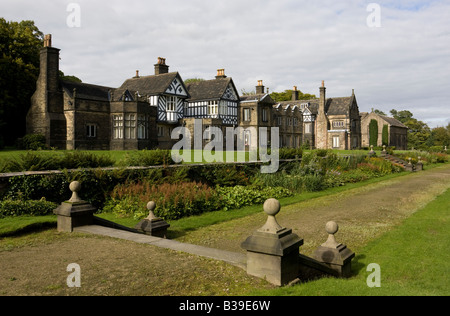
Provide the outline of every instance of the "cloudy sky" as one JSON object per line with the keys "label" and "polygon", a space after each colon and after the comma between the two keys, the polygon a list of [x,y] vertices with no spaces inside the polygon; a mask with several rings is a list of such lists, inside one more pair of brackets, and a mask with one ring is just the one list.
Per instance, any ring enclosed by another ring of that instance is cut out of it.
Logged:
{"label": "cloudy sky", "polygon": [[0,5],[0,16],[10,21],[33,20],[42,32],[53,36],[53,46],[61,49],[61,69],[65,74],[77,76],[87,83],[117,87],[126,79],[134,76],[137,69],[141,75],[151,75],[158,57],[164,57],[171,71],[178,71],[184,79],[194,78],[213,79],[218,68],[224,68],[226,75],[232,77],[239,91],[253,91],[259,79],[272,91],[281,92],[296,85],[304,93],[319,94],[320,81],[325,80],[328,97],[349,96],[354,88],[361,112],[379,109],[389,114],[391,109],[408,110],[431,127],[446,126],[450,120],[450,1],[389,0],[385,1],[343,0],[304,1],[300,0],[151,0],[144,1],[136,0],[81,0],[77,1],[61,0],[1,0]]}

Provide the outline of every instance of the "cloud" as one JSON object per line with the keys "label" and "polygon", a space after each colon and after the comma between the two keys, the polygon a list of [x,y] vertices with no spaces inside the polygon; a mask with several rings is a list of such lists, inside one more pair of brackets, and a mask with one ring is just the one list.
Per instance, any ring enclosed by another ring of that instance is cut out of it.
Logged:
{"label": "cloud", "polygon": [[[0,4],[0,9],[8,20],[32,19],[44,33],[52,33],[54,46],[61,48],[61,68],[67,74],[73,74],[90,83],[118,86],[126,79],[133,76],[138,68],[143,75],[153,73],[153,66],[158,56],[165,57],[172,71],[179,71],[184,79],[196,77],[208,79],[214,78],[217,68],[225,68],[227,75],[233,77],[238,89],[253,90],[259,79],[272,91],[282,91],[297,86],[305,93],[317,94],[321,80],[326,80],[328,96],[347,96],[355,89],[361,111],[368,111],[373,107],[389,112],[393,108],[410,110],[418,118],[434,125],[450,117],[447,88],[450,84],[450,33],[447,27],[450,4],[446,1],[389,0],[378,2],[381,9],[381,27],[368,27],[367,19],[371,12],[367,10],[370,1],[359,0],[339,1],[330,0],[316,1],[281,0],[211,1],[203,0],[129,1],[45,0],[28,1],[16,0]],[[65,10],[72,1],[81,5],[81,28],[69,28],[65,22],[69,13]]]}

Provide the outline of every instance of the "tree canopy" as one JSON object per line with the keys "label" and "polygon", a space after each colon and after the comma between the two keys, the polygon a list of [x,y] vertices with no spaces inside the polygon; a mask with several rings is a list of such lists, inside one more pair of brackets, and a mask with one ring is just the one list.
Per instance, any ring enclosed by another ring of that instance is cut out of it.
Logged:
{"label": "tree canopy", "polygon": [[37,80],[39,73],[39,51],[42,46],[43,40],[43,34],[34,23],[33,21],[9,22],[0,17],[0,129],[0,147],[5,144],[8,145],[13,145],[16,139],[24,135],[26,125],[26,115],[31,103],[30,99],[35,89]]}
{"label": "tree canopy", "polygon": [[[272,92],[270,95],[273,100],[277,102],[285,101],[289,101],[292,100],[292,96],[293,90],[286,90],[283,92]],[[315,95],[311,94],[305,94],[300,91],[298,91],[298,100],[310,100],[318,98]]]}

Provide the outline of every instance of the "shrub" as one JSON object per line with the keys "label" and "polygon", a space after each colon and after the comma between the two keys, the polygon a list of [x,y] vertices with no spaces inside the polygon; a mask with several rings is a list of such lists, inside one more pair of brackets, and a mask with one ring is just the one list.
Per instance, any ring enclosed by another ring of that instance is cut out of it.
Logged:
{"label": "shrub", "polygon": [[245,206],[264,203],[267,199],[272,198],[278,199],[292,195],[292,192],[290,190],[280,187],[273,188],[271,187],[262,187],[237,186],[233,187],[217,187],[216,189],[222,201],[223,209],[226,210],[233,209],[237,209]]}
{"label": "shrub", "polygon": [[68,169],[89,168],[108,167],[114,165],[114,160],[107,155],[98,155],[91,153],[87,151],[74,151],[72,152],[65,152],[62,158],[60,158],[59,167],[58,169],[62,169],[64,168]]}
{"label": "shrub", "polygon": [[149,215],[145,205],[150,201],[155,201],[157,206],[155,210],[155,215],[167,219],[178,219],[182,217],[200,214],[204,212],[213,211],[221,208],[220,199],[217,195],[216,191],[208,186],[201,183],[192,182],[176,183],[172,184],[166,183],[160,185],[156,185],[146,181],[132,184],[128,183],[116,186],[112,194],[111,199],[107,201],[103,210],[105,212],[112,212],[119,216],[128,217],[132,216],[137,219],[143,218]]}
{"label": "shrub", "polygon": [[45,199],[37,200],[14,200],[8,199],[0,202],[0,218],[11,216],[21,216],[25,215],[34,216],[39,216],[52,214],[53,210],[57,208],[57,204],[52,202],[46,201]]}
{"label": "shrub", "polygon": [[23,144],[21,145],[24,149],[35,150],[44,149],[47,147],[46,143],[46,139],[44,135],[38,134],[28,134],[23,137],[21,143]]}
{"label": "shrub", "polygon": [[126,166],[147,166],[164,165],[168,165],[175,164],[173,160],[172,161],[171,151],[169,150],[155,149],[157,150],[149,150],[135,151],[127,154],[123,161],[122,160],[121,165]]}

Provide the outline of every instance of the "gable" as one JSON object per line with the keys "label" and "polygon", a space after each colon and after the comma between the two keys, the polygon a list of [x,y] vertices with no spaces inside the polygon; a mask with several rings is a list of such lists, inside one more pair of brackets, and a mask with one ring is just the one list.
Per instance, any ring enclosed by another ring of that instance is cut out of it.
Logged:
{"label": "gable", "polygon": [[235,89],[231,82],[230,82],[227,87],[224,93],[222,98],[226,100],[234,101],[238,101],[239,100]]}
{"label": "gable", "polygon": [[174,95],[179,96],[187,97],[189,95],[188,94],[184,85],[183,82],[179,76],[176,76],[170,84],[166,90],[165,93]]}

